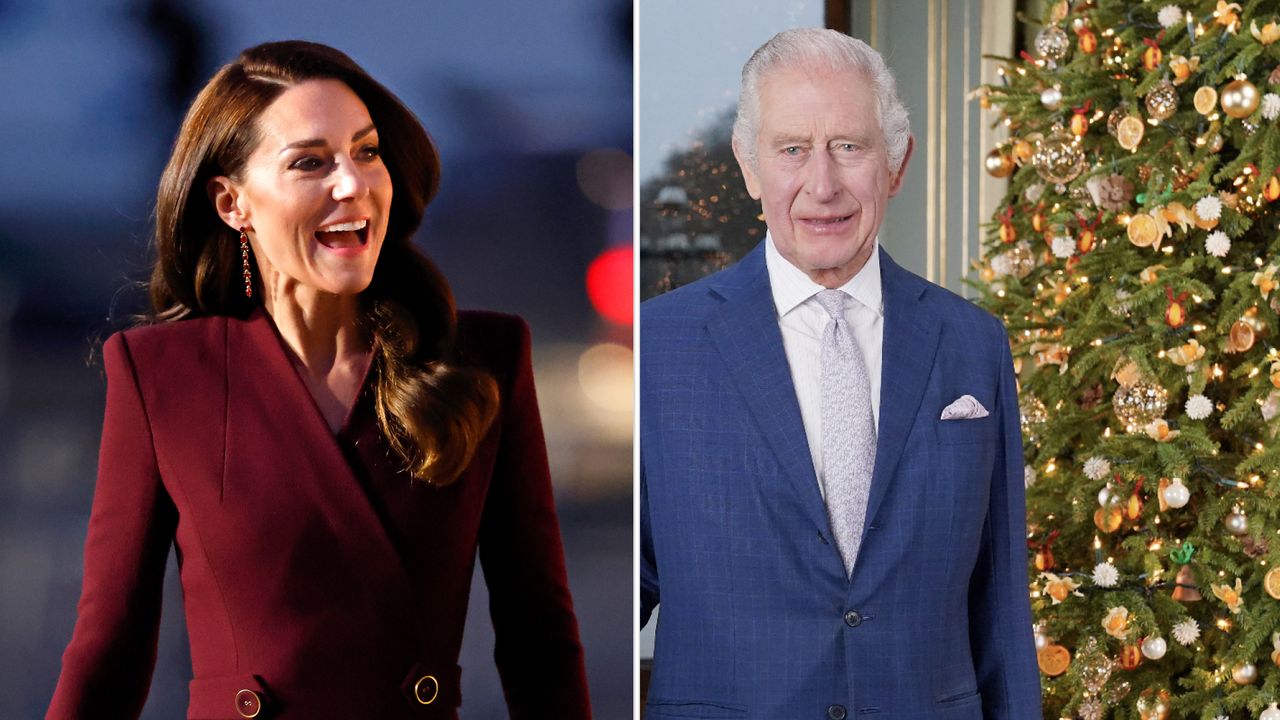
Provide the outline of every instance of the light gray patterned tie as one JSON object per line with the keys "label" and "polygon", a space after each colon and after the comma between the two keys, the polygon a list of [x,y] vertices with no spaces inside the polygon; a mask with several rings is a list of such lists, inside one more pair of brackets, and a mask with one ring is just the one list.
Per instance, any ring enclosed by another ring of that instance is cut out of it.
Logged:
{"label": "light gray patterned tie", "polygon": [[866,363],[842,312],[849,295],[839,290],[823,290],[815,296],[830,317],[823,334],[821,356],[821,445],[824,495],[833,532],[847,572],[851,573],[858,554],[868,501],[875,458],[876,433],[872,411],[870,384]]}

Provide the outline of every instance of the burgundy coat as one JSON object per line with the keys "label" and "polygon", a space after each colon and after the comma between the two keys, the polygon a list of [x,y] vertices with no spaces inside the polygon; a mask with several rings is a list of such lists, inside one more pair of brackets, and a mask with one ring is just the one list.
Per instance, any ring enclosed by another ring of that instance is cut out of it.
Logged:
{"label": "burgundy coat", "polygon": [[528,328],[518,318],[490,313],[460,313],[459,348],[462,361],[488,370],[500,384],[501,412],[462,478],[444,489],[429,487],[401,473],[376,425],[368,386],[335,438],[291,363],[273,322],[260,308],[246,320],[215,317],[137,328],[110,337],[104,348],[108,390],[98,478],[88,532],[79,615],[47,718],[136,718],[144,704],[155,659],[163,574],[170,543],[176,545],[193,666],[188,718],[199,718],[455,718],[460,699],[458,658],[477,546],[489,590],[496,641],[495,656],[512,718],[586,718],[590,715],[581,647],[567,582],[532,374]]}

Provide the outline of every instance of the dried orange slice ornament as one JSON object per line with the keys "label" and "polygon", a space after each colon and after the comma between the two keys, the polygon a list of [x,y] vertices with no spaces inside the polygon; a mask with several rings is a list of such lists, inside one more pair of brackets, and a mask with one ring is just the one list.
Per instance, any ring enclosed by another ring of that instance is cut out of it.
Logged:
{"label": "dried orange slice ornament", "polygon": [[1137,247],[1149,247],[1155,243],[1160,233],[1157,221],[1151,216],[1145,213],[1137,213],[1131,219],[1127,228],[1128,239]]}
{"label": "dried orange slice ornament", "polygon": [[1141,119],[1136,116],[1130,115],[1121,120],[1118,124],[1116,130],[1116,136],[1119,143],[1123,148],[1131,151],[1137,148],[1143,138],[1145,131],[1145,127]]}
{"label": "dried orange slice ornament", "polygon": [[1048,645],[1037,652],[1037,659],[1040,670],[1045,674],[1052,677],[1063,674],[1069,666],[1071,658],[1070,653],[1065,647],[1058,645]]}

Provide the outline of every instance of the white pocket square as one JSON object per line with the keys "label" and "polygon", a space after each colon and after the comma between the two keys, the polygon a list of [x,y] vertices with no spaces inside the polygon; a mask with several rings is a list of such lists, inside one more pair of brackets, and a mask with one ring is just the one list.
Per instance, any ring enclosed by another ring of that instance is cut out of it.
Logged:
{"label": "white pocket square", "polygon": [[947,420],[974,419],[988,416],[989,412],[977,399],[970,395],[965,394],[943,409],[940,420]]}

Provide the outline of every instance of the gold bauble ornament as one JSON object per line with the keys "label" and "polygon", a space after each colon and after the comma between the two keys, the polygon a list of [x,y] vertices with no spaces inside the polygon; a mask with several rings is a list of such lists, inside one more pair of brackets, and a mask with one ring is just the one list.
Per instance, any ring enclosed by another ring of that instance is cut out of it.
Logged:
{"label": "gold bauble ornament", "polygon": [[1149,116],[1154,119],[1162,121],[1172,116],[1177,111],[1179,100],[1178,93],[1174,85],[1167,80],[1161,80],[1147,95],[1144,104]]}
{"label": "gold bauble ornament", "polygon": [[1193,105],[1198,113],[1207,116],[1215,110],[1218,100],[1218,95],[1216,89],[1210,86],[1202,86],[1193,94]]}
{"label": "gold bauble ornament", "polygon": [[1257,668],[1252,662],[1241,662],[1232,667],[1231,673],[1233,681],[1238,685],[1249,685],[1255,683],[1258,678],[1258,673]]}
{"label": "gold bauble ornament", "polygon": [[1132,384],[1119,387],[1113,396],[1113,410],[1127,433],[1141,433],[1154,420],[1162,418],[1168,406],[1168,391],[1156,383],[1140,380]]}
{"label": "gold bauble ornament", "polygon": [[1132,151],[1139,145],[1145,133],[1145,126],[1141,119],[1133,115],[1129,115],[1118,122],[1115,134],[1119,144],[1125,149]]}
{"label": "gold bauble ornament", "polygon": [[1004,178],[1009,176],[1015,168],[1014,160],[1008,152],[1001,148],[996,148],[989,152],[985,160],[984,165],[987,172],[992,176],[998,178]]}
{"label": "gold bauble ornament", "polygon": [[1243,320],[1238,320],[1231,326],[1228,340],[1227,351],[1232,353],[1249,351],[1254,344],[1256,336],[1254,328],[1250,323]]}
{"label": "gold bauble ornament", "polygon": [[1085,155],[1076,138],[1061,132],[1056,133],[1038,142],[1032,160],[1037,173],[1046,181],[1061,185],[1072,181],[1084,170],[1087,163]]}
{"label": "gold bauble ornament", "polygon": [[1117,530],[1121,525],[1123,521],[1123,511],[1117,506],[1113,506],[1108,508],[1100,508],[1095,511],[1093,518],[1095,525],[1100,531],[1108,534]]}
{"label": "gold bauble ornament", "polygon": [[1034,147],[1031,143],[1024,139],[1016,139],[1013,145],[1013,153],[1015,160],[1019,163],[1024,163],[1031,159],[1034,153]]}
{"label": "gold bauble ornament", "polygon": [[1239,74],[1236,79],[1226,85],[1220,94],[1220,104],[1224,113],[1236,119],[1242,119],[1251,115],[1259,106],[1261,99],[1261,95],[1257,87],[1245,77]]}

